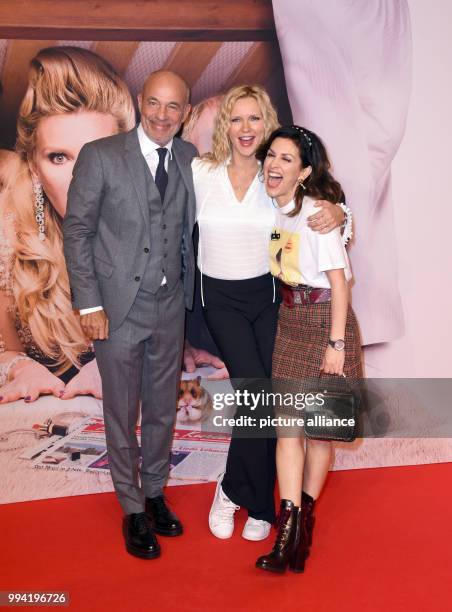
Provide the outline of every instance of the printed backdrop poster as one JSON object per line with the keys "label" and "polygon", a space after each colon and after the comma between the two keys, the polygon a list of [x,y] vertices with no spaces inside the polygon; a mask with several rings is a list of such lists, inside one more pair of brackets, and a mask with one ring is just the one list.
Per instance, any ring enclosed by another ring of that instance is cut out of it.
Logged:
{"label": "printed backdrop poster", "polygon": [[[435,156],[436,174],[446,176],[444,145],[439,115],[432,116],[423,105],[426,88],[446,105],[451,93],[444,85],[441,63],[433,71],[422,53],[423,40],[440,39],[443,33],[428,30],[436,26],[432,16],[426,16],[420,1],[378,2],[377,19],[368,19],[373,0],[326,12],[311,3],[274,0],[274,14],[279,43],[247,41],[235,42],[140,42],[0,40],[1,123],[0,182],[0,363],[2,402],[0,406],[0,477],[8,478],[9,500],[27,499],[26,460],[18,457],[37,443],[32,428],[53,415],[66,422],[89,415],[101,416],[101,390],[94,353],[84,339],[72,308],[61,243],[61,226],[72,168],[81,147],[87,141],[133,127],[137,120],[136,97],[147,74],[160,68],[180,69],[192,88],[193,111],[182,136],[193,141],[201,152],[209,150],[214,119],[222,93],[234,84],[258,82],[268,88],[283,124],[294,120],[319,132],[326,144],[354,215],[356,238],[349,251],[355,274],[353,298],[362,330],[366,359],[369,376],[450,376],[450,359],[446,359],[448,341],[438,333],[452,307],[449,286],[442,291],[432,334],[427,334],[422,322],[430,304],[418,283],[443,287],[444,257],[439,258],[435,245],[447,242],[448,219],[440,186],[425,178],[421,133],[430,149],[444,152]],[[450,460],[450,441],[367,440],[337,451],[336,469]],[[187,321],[187,359],[199,366],[219,354],[203,323],[199,298]],[[62,69],[69,70],[75,60],[84,67],[73,80],[74,99],[64,99],[58,81]],[[103,114],[103,120],[79,125],[77,95]],[[46,117],[34,117],[29,110],[37,87],[49,110]],[[85,492],[108,489],[109,484],[91,481]],[[61,495],[85,491],[81,483]],[[435,203],[434,216],[426,213],[426,202]],[[425,216],[435,226],[436,235],[429,234]],[[210,368],[208,374],[224,375],[220,368]],[[24,350],[33,362],[17,357]],[[403,267],[398,275],[397,250]],[[64,388],[67,400],[56,399]],[[44,227],[49,239],[38,238]]]}

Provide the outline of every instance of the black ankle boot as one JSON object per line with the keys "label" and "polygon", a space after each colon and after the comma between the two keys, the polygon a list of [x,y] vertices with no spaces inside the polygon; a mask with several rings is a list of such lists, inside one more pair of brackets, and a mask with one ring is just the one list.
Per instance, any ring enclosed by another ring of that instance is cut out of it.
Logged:
{"label": "black ankle boot", "polygon": [[[305,525],[308,547],[312,546],[312,535],[315,522],[315,518],[313,514],[315,505],[315,500],[309,495],[302,490],[302,499],[301,503]],[[309,556],[309,549],[308,554]]]}
{"label": "black ankle boot", "polygon": [[304,572],[305,562],[309,555],[310,549],[312,542],[312,535],[315,519],[313,515],[315,500],[302,490],[302,497],[300,519],[294,541],[293,546],[293,552],[289,561],[289,568],[296,573]]}
{"label": "black ankle boot", "polygon": [[291,500],[281,500],[281,504],[278,521],[278,531],[275,543],[271,552],[267,555],[261,556],[256,562],[256,567],[268,571],[282,573],[285,571],[297,549],[294,548],[301,525],[301,509],[295,506]]}
{"label": "black ankle boot", "polygon": [[289,569],[296,573],[302,573],[304,570],[306,560],[309,555],[308,535],[306,529],[306,524],[303,515],[303,507],[299,509],[299,519],[297,523],[297,529],[294,538],[291,554],[289,560]]}

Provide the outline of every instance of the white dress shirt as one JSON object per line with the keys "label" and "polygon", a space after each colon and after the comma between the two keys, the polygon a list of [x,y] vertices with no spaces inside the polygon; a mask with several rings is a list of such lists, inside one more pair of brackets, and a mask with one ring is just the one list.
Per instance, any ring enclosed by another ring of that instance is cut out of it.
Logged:
{"label": "white dress shirt", "polygon": [[[141,151],[146,160],[148,166],[154,179],[156,172],[159,160],[157,149],[163,147],[150,139],[145,132],[141,122],[137,129],[138,138]],[[168,167],[169,159],[172,159],[172,150],[173,138],[164,146],[168,151],[168,155],[165,156],[165,168],[168,173]]]}
{"label": "white dress shirt", "polygon": [[[137,134],[142,155],[145,159],[147,164],[154,179],[159,161],[159,156],[156,150],[162,146],[156,143],[148,137],[143,128],[141,122],[137,129]],[[172,159],[172,148],[173,138],[165,146],[169,153],[165,156],[165,170],[168,172],[169,159]],[[82,315],[102,310],[104,309],[101,305],[84,309],[80,309],[80,315]],[[162,281],[163,286],[166,282],[166,278],[164,277]]]}

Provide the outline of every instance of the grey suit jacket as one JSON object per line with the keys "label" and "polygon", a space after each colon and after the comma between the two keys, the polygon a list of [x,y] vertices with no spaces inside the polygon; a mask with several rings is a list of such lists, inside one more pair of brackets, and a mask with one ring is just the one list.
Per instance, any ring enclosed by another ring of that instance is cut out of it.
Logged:
{"label": "grey suit jacket", "polygon": [[[108,314],[111,329],[115,329],[121,325],[135,298],[139,288],[138,277],[142,277],[149,257],[150,245],[150,215],[146,192],[146,170],[139,144],[136,128],[128,132],[88,143],[81,150],[74,168],[72,181],[69,189],[67,211],[63,222],[64,250],[71,288],[72,303],[75,310],[102,305]],[[192,307],[195,268],[192,237],[196,209],[191,162],[197,151],[191,144],[174,137],[172,152],[189,194],[187,208],[184,212],[184,227],[181,248],[183,278],[186,308]]]}

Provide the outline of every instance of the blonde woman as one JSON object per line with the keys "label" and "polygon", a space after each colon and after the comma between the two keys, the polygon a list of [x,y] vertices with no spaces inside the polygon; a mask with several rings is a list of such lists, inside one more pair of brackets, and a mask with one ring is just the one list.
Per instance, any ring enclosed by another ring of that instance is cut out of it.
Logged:
{"label": "blonde woman", "polygon": [[74,164],[83,143],[130,129],[135,126],[135,112],[130,94],[125,84],[108,63],[94,53],[76,47],[56,47],[42,50],[32,59],[27,90],[19,111],[16,153],[5,154],[1,160],[0,232],[0,403],[21,399],[32,401],[42,394],[51,394],[64,398],[90,393],[100,398],[101,386],[96,361],[79,323],[79,316],[72,310],[68,280],[62,246],[61,220],[65,215],[68,189]]}
{"label": "blonde woman", "polygon": [[[192,162],[197,205],[197,217],[199,229],[198,265],[201,276],[200,288],[206,322],[232,379],[270,379],[271,366],[279,303],[276,287],[270,273],[268,242],[274,222],[274,209],[260,176],[260,166],[255,156],[256,150],[278,125],[277,115],[265,90],[258,86],[238,86],[227,92],[222,100],[214,128],[212,152]],[[249,516],[242,534],[248,540],[260,540],[267,537],[274,519],[275,437],[243,437],[236,429],[232,438],[225,474],[219,478],[209,518],[209,526],[215,537],[231,538],[234,527],[234,512],[242,506],[248,509]],[[341,224],[345,215],[338,206],[324,202],[322,208],[310,220],[312,227],[326,232]]]}

